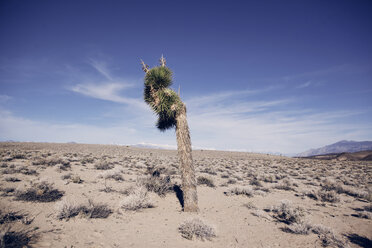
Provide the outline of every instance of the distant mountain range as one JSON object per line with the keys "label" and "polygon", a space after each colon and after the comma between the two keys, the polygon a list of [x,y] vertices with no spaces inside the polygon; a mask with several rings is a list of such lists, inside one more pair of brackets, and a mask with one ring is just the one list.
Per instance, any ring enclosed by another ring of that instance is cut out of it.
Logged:
{"label": "distant mountain range", "polygon": [[296,155],[299,157],[306,157],[318,155],[329,154],[342,153],[346,152],[350,153],[355,152],[370,150],[372,150],[372,141],[348,141],[344,140],[336,143],[319,148],[315,149],[311,149]]}

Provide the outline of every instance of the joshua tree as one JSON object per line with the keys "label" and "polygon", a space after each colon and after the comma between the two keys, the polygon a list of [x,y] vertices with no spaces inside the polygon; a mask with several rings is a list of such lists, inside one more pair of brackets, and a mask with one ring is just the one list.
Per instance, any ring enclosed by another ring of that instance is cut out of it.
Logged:
{"label": "joshua tree", "polygon": [[158,116],[156,127],[162,131],[175,127],[180,165],[180,169],[182,181],[182,185],[184,209],[185,212],[194,212],[198,211],[198,204],[196,184],[195,173],[194,165],[193,167],[191,144],[189,130],[186,115],[186,106],[181,100],[179,94],[169,88],[172,83],[172,71],[167,67],[165,58],[162,56],[160,59],[160,65],[151,69],[142,60],[142,70],[146,73],[144,81],[144,100]]}

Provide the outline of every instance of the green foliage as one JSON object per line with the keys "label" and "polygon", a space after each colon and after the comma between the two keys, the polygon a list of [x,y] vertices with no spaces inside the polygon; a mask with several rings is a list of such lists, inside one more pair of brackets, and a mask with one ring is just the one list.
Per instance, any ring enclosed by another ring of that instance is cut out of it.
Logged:
{"label": "green foliage", "polygon": [[182,105],[180,98],[172,89],[168,88],[172,83],[172,71],[168,68],[164,66],[160,66],[150,69],[146,74],[145,79],[144,98],[145,102],[149,105],[158,116],[157,125],[156,123],[157,128],[163,131],[172,128],[176,126],[176,121],[177,111]]}

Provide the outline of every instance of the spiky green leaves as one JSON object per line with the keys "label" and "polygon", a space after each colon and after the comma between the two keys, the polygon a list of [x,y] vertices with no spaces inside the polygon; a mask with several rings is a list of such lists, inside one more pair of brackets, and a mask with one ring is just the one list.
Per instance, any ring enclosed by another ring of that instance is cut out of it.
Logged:
{"label": "spiky green leaves", "polygon": [[157,90],[165,88],[170,87],[172,83],[172,72],[169,68],[159,66],[161,67],[155,67],[151,69],[146,73],[145,80],[145,85],[152,85],[155,90]]}
{"label": "spiky green leaves", "polygon": [[144,98],[145,102],[149,105],[158,116],[157,127],[162,131],[172,128],[176,126],[176,120],[177,110],[183,105],[178,95],[172,90],[168,88],[172,83],[172,73],[170,69],[166,67],[155,67],[147,72],[145,78]]}

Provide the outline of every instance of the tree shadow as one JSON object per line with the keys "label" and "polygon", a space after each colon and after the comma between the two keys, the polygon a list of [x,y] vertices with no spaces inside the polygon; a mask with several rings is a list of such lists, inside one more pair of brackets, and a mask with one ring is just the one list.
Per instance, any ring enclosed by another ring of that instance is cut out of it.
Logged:
{"label": "tree shadow", "polygon": [[360,246],[361,247],[368,248],[372,247],[372,241],[369,239],[365,237],[359,235],[355,233],[351,234],[346,235],[350,242]]}
{"label": "tree shadow", "polygon": [[174,184],[173,189],[176,194],[176,198],[177,197],[179,201],[181,206],[182,206],[182,210],[184,207],[184,203],[183,192],[179,185],[175,185]]}

